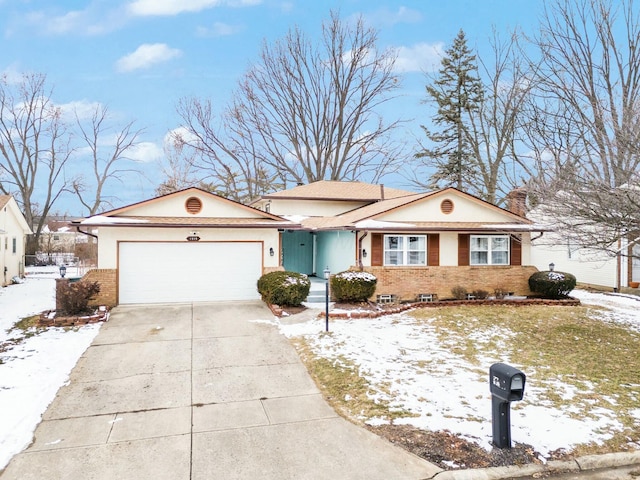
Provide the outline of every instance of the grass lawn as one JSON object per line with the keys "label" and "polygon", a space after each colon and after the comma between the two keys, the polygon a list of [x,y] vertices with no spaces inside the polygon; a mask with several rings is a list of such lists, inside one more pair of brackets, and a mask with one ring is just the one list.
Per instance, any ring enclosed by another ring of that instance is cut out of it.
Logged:
{"label": "grass lawn", "polygon": [[520,441],[544,459],[640,448],[640,331],[620,322],[606,308],[585,305],[577,307],[526,306],[467,306],[420,309],[378,320],[333,320],[331,333],[297,336],[294,340],[307,366],[325,395],[344,416],[363,424],[411,425],[419,430],[452,434],[490,450],[491,430],[490,395],[488,391],[488,368],[494,362],[505,361],[527,373],[525,400],[512,404],[512,424],[521,423],[512,434],[514,442]]}

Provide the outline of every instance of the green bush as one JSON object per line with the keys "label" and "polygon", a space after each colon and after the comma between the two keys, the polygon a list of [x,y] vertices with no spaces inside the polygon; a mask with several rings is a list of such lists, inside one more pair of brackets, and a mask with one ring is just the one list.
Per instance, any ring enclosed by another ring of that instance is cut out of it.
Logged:
{"label": "green bush", "polygon": [[273,305],[290,306],[298,306],[306,299],[309,293],[311,283],[306,275],[295,272],[283,271],[276,271],[265,274],[258,280],[257,285],[258,291],[265,302]]}
{"label": "green bush", "polygon": [[89,307],[89,301],[100,292],[100,287],[98,282],[79,281],[74,283],[66,282],[61,285],[57,292],[59,302],[61,309],[58,313],[63,315],[74,316],[89,314],[93,313],[93,309]]}
{"label": "green bush", "polygon": [[365,301],[373,295],[376,289],[377,279],[374,275],[366,272],[349,271],[345,271],[334,275],[331,279],[331,285],[332,297],[338,302],[360,302]]}
{"label": "green bush", "polygon": [[576,280],[575,276],[569,273],[550,271],[535,272],[528,280],[529,286],[532,291],[539,294],[545,298],[554,299],[565,298],[576,287]]}

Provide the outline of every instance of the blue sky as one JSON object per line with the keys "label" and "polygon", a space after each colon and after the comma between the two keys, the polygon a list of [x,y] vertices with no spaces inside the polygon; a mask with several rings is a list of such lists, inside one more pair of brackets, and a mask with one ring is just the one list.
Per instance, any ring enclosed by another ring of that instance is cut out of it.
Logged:
{"label": "blue sky", "polygon": [[[516,26],[531,33],[542,10],[542,0],[408,0],[399,2],[380,0],[311,1],[303,0],[0,0],[0,73],[12,79],[23,73],[46,73],[49,86],[54,89],[53,100],[56,104],[76,107],[79,111],[97,104],[107,105],[117,125],[135,121],[136,126],[145,130],[140,139],[143,143],[137,153],[145,178],[132,177],[125,186],[113,184],[111,193],[118,195],[117,206],[151,197],[156,184],[160,181],[158,162],[162,155],[162,144],[166,133],[180,125],[175,109],[180,98],[190,96],[209,98],[222,108],[228,101],[236,83],[251,62],[257,60],[263,41],[272,41],[285,35],[289,28],[297,26],[312,38],[319,38],[322,21],[328,19],[330,10],[337,10],[343,19],[362,14],[369,25],[379,30],[379,46],[398,48],[398,64],[403,76],[402,97],[389,106],[414,119],[407,124],[406,137],[420,136],[420,125],[429,111],[420,102],[424,97],[425,71],[439,68],[438,54],[448,47],[461,27],[466,33],[470,47],[488,52],[488,41],[493,29],[505,35]],[[83,214],[80,205],[68,196],[53,208],[60,213]]]}

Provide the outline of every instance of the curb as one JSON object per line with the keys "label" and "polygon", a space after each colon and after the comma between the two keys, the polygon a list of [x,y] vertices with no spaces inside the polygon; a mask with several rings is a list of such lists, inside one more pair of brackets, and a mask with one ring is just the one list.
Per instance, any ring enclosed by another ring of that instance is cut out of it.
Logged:
{"label": "curb", "polygon": [[589,455],[566,461],[551,461],[545,464],[534,464],[519,466],[493,467],[481,469],[455,470],[439,472],[430,479],[435,480],[488,480],[513,479],[536,476],[541,476],[547,474],[574,473],[618,467],[640,465],[640,451],[615,453],[599,455]]}

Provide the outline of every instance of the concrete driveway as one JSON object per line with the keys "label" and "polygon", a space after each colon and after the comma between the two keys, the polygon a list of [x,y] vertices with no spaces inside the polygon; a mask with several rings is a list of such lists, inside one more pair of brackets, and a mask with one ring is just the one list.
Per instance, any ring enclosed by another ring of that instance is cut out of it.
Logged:
{"label": "concrete driveway", "polygon": [[326,403],[287,339],[271,324],[258,322],[274,317],[261,302],[117,307],[73,370],[69,384],[61,389],[45,414],[30,448],[15,456],[1,476],[2,480],[57,479],[186,479],[385,479],[426,479],[441,470],[338,416]]}

